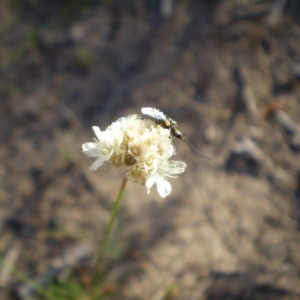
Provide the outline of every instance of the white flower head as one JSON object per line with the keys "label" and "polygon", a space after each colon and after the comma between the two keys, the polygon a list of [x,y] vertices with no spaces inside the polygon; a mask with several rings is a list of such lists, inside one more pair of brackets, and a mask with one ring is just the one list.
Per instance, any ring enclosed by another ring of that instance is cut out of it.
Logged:
{"label": "white flower head", "polygon": [[156,184],[158,192],[163,198],[170,194],[172,190],[171,184],[167,181],[166,177],[175,177],[185,171],[186,166],[185,162],[170,160],[175,153],[175,149],[171,135],[170,130],[163,127],[148,119],[143,119],[136,115],[132,115],[119,119],[110,125],[105,131],[101,131],[99,127],[95,126],[92,127],[96,137],[93,142],[84,143],[81,150],[88,156],[97,158],[90,167],[91,170],[96,170],[105,162],[106,162],[117,168],[123,168],[126,172],[126,176],[129,181],[138,183],[146,186],[148,193],[153,185]]}

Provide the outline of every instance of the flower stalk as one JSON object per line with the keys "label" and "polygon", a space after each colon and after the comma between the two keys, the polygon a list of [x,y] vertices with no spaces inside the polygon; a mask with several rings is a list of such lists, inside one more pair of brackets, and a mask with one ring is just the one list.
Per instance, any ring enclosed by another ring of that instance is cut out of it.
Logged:
{"label": "flower stalk", "polygon": [[[182,161],[176,161],[171,159],[175,153],[172,132],[168,126],[162,126],[163,124],[152,119],[146,119],[137,115],[129,115],[131,116],[121,118],[111,124],[105,131],[101,131],[97,125],[92,127],[95,137],[93,142],[87,142],[82,145],[82,150],[85,155],[95,158],[94,162],[91,164],[90,169],[95,171],[105,163],[108,163],[111,167],[124,170],[125,174],[116,199],[113,205],[110,217],[103,234],[97,255],[93,277],[92,276],[94,290],[92,292],[92,299],[98,300],[103,291],[101,291],[105,278],[107,265],[105,259],[110,237],[119,209],[126,185],[128,181],[140,184],[146,187],[148,194],[153,185],[156,185],[159,195],[163,198],[169,195],[172,190],[171,184],[166,178],[175,178],[186,170],[186,164]],[[174,120],[171,128],[174,132]],[[170,118],[165,120],[170,122]]]}
{"label": "flower stalk", "polygon": [[106,226],[105,228],[103,237],[100,243],[100,245],[95,264],[95,271],[93,279],[94,283],[97,284],[100,282],[103,276],[103,273],[105,270],[104,258],[106,253],[108,243],[111,232],[117,216],[121,202],[121,200],[123,196],[127,182],[128,181],[126,177],[124,177],[121,184],[117,197],[113,205],[112,210],[109,221]]}

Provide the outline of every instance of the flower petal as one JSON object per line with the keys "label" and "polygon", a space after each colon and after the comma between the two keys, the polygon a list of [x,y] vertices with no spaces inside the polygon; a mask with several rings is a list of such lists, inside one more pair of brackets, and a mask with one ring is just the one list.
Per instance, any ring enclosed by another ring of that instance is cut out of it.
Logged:
{"label": "flower petal", "polygon": [[170,183],[162,177],[159,177],[156,182],[157,186],[157,190],[159,194],[162,198],[164,198],[169,195],[172,191],[172,187]]}
{"label": "flower petal", "polygon": [[168,161],[161,166],[160,169],[166,176],[173,177],[176,175],[183,173],[185,171],[186,167],[187,166],[185,162],[181,161],[174,161],[170,160],[172,161]]}
{"label": "flower petal", "polygon": [[98,147],[97,148],[97,143],[89,142],[88,143],[84,143],[82,146],[82,150],[87,156],[91,157],[95,157],[99,156],[100,151]]}
{"label": "flower petal", "polygon": [[94,132],[94,133],[98,140],[101,140],[102,136],[101,132],[100,127],[96,126],[93,126],[92,128]]}
{"label": "flower petal", "polygon": [[157,178],[153,176],[154,177],[149,177],[146,182],[145,185],[147,189],[147,192],[149,195],[150,191],[150,190],[154,184],[156,182]]}
{"label": "flower petal", "polygon": [[100,156],[101,157],[99,157],[94,161],[90,167],[90,170],[96,171],[99,167],[101,167],[103,163],[105,160],[105,158]]}

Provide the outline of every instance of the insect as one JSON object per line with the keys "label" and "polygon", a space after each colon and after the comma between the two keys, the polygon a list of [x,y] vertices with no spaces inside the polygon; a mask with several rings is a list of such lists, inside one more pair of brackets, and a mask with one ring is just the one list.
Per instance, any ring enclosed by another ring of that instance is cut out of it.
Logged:
{"label": "insect", "polygon": [[183,133],[178,129],[178,125],[176,121],[166,115],[161,111],[159,109],[148,107],[144,107],[142,108],[141,109],[141,113],[143,117],[153,120],[156,123],[160,125],[165,129],[169,129],[172,135],[173,136],[181,140],[190,146],[191,149],[202,156],[214,162],[215,162],[215,160],[197,150],[193,144],[192,144],[187,140],[183,137]]}

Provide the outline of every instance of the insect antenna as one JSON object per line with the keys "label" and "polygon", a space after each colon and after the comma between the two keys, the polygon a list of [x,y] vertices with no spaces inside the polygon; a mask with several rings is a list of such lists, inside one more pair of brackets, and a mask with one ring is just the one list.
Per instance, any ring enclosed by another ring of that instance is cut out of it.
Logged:
{"label": "insect antenna", "polygon": [[215,160],[209,156],[204,154],[197,149],[192,143],[185,139],[186,138],[181,137],[181,140],[187,144],[189,145],[192,150],[200,155],[205,158],[213,162],[214,163],[216,163],[216,160]]}

